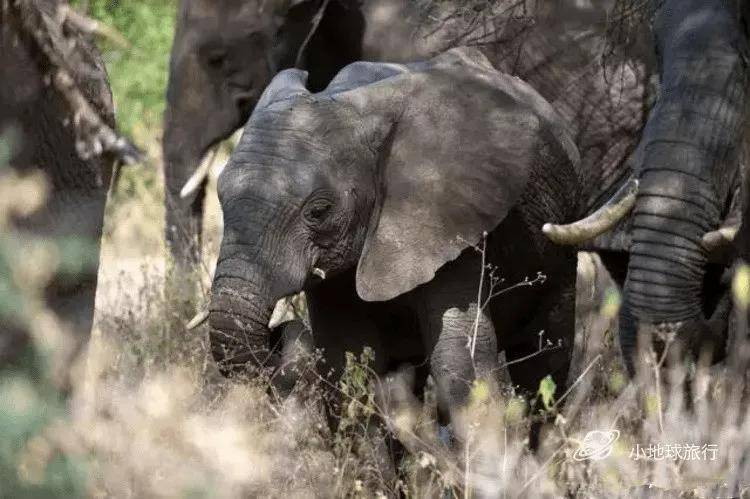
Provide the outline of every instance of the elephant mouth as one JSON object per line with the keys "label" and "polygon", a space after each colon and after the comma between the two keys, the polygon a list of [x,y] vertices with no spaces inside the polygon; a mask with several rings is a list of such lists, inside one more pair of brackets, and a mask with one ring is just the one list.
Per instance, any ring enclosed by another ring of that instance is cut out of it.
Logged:
{"label": "elephant mouth", "polygon": [[262,87],[249,82],[250,83],[239,83],[230,81],[225,85],[228,91],[234,104],[239,111],[241,116],[240,119],[244,122],[249,116],[250,112],[259,99]]}
{"label": "elephant mouth", "polygon": [[[272,313],[267,325],[268,329],[275,329],[280,325],[294,320],[298,318],[300,313],[297,306],[294,302],[295,299],[299,299],[301,297],[304,301],[304,294],[300,293],[283,297],[278,300],[275,305]],[[187,322],[185,326],[186,330],[193,330],[206,323],[209,317],[209,310],[206,306],[198,312],[192,319]]]}

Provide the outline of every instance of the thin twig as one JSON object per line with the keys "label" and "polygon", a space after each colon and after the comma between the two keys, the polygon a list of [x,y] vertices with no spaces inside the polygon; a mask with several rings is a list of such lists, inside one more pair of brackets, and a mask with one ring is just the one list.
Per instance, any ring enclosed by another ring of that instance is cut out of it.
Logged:
{"label": "thin twig", "polygon": [[555,409],[572,391],[585,376],[602,357],[601,353],[595,357],[583,372],[577,378],[558,400],[553,404],[552,409]]}
{"label": "thin twig", "polygon": [[555,450],[550,456],[542,465],[539,469],[522,487],[519,492],[519,495],[525,491],[542,473],[546,468],[555,456],[562,450],[564,446],[562,446]]}
{"label": "thin twig", "polygon": [[317,30],[330,0],[323,0],[322,5],[312,19],[312,24],[311,28],[299,49],[295,61],[295,68],[300,68],[303,55],[310,41]]}
{"label": "thin twig", "polygon": [[[479,323],[483,309],[482,293],[484,285],[485,272],[486,268],[486,242],[488,234],[485,230],[482,235],[481,262],[480,280],[479,282],[476,306],[477,308],[473,329],[473,334],[470,340],[470,357],[472,361],[472,364],[474,364],[475,350],[478,332]],[[473,366],[476,371],[476,365]]]}
{"label": "thin twig", "polygon": [[83,32],[89,34],[94,34],[108,40],[118,47],[126,49],[130,49],[132,45],[119,31],[103,22],[93,19],[83,14],[66,4],[61,4],[58,8],[59,16],[62,22],[67,22]]}

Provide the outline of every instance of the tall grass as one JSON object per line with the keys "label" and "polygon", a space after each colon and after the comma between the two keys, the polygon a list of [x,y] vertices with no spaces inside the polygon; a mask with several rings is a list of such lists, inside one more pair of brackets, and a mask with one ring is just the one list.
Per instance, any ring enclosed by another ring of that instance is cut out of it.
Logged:
{"label": "tall grass", "polygon": [[[269,379],[225,379],[218,375],[209,354],[205,329],[187,332],[171,298],[163,297],[164,268],[146,264],[123,273],[102,267],[100,286],[108,291],[98,303],[96,327],[85,368],[81,370],[66,414],[55,395],[48,402],[30,378],[6,375],[0,384],[4,411],[30,427],[15,435],[15,450],[0,466],[19,485],[12,497],[60,496],[117,497],[481,497],[634,497],[667,489],[687,497],[739,496],[748,493],[750,430],[743,380],[746,375],[738,365],[665,364],[662,357],[645,351],[638,380],[629,383],[624,380],[612,332],[619,302],[597,258],[582,253],[579,267],[576,375],[571,386],[545,392],[544,413],[529,414],[529,405],[507,384],[498,396],[480,383],[472,388],[470,404],[454,429],[456,443],[447,446],[436,420],[435,395],[430,385],[422,401],[411,392],[411,374],[408,368],[384,378],[373,375],[371,351],[349,356],[343,378],[336,382],[315,370],[316,352],[298,365],[300,382],[283,398]],[[643,448],[710,445],[716,456],[696,454],[694,459],[645,459]],[[581,452],[591,431],[620,432],[606,458],[580,460]],[[531,421],[547,421],[538,452],[527,448]],[[7,426],[0,425],[4,443],[10,441]]]}

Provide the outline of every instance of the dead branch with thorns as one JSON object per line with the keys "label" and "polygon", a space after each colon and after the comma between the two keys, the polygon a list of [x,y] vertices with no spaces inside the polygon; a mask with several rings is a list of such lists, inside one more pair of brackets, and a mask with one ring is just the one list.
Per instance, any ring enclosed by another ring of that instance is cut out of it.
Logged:
{"label": "dead branch with thorns", "polygon": [[[92,55],[85,39],[87,35],[98,35],[120,46],[128,46],[128,42],[117,30],[76,11],[64,0],[2,0],[0,10],[10,15],[19,21],[21,31],[30,37],[42,56],[47,80],[64,99],[69,107],[76,136],[76,149],[82,160],[102,155],[108,155],[122,164],[130,165],[141,161],[141,152],[132,142],[118,133],[115,127],[110,93],[101,83],[105,70]],[[99,85],[93,84],[90,80],[100,80]],[[93,95],[94,88],[98,95]]]}

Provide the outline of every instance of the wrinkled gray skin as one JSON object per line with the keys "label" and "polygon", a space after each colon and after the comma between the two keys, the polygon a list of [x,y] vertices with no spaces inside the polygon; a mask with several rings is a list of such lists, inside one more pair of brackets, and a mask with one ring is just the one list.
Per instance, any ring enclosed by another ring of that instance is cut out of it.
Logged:
{"label": "wrinkled gray skin", "polygon": [[[224,373],[279,367],[279,355],[269,344],[268,322],[277,299],[303,290],[307,292],[314,343],[325,350],[325,368],[340,373],[346,351],[358,352],[366,344],[375,350],[375,372],[382,374],[406,363],[428,365],[437,385],[443,414],[466,403],[472,379],[494,380],[500,349],[511,359],[537,351],[540,331],[561,347],[510,367],[514,381],[534,393],[542,376],[552,373],[560,387],[566,382],[574,325],[576,254],[572,248],[553,245],[539,231],[545,219],[569,220],[580,214],[579,156],[571,138],[551,106],[524,82],[495,71],[481,53],[473,49],[455,49],[427,62],[410,65],[355,63],[342,70],[325,91],[313,95],[305,88],[305,72],[290,69],[278,75],[265,91],[218,183],[219,195],[224,218],[224,234],[212,289],[208,327],[213,355]],[[482,256],[469,246],[481,241],[483,230],[488,232],[486,261],[500,267],[506,287],[542,271],[547,277],[545,284],[517,289],[496,299],[476,316]],[[466,345],[477,318],[476,347],[473,360]],[[312,273],[315,267],[326,273],[324,282]]]}
{"label": "wrinkled gray skin", "polygon": [[[99,255],[99,242],[102,230],[105,203],[112,171],[112,161],[100,158],[82,161],[75,150],[75,133],[69,123],[71,118],[67,102],[42,79],[51,69],[46,67],[35,43],[20,28],[20,24],[13,11],[5,11],[0,4],[0,65],[3,69],[3,76],[0,80],[0,131],[11,144],[10,167],[21,175],[41,171],[46,175],[50,188],[46,205],[30,218],[14,221],[16,229],[28,232],[35,237],[51,237],[69,241],[87,250],[79,257],[82,268],[74,275],[56,275],[45,290],[46,303],[77,335],[74,345],[64,345],[71,357],[81,348],[90,333],[93,317]],[[78,86],[110,127],[114,127],[113,107],[105,70],[93,43],[79,36],[77,46],[70,56],[72,61],[90,69],[90,73],[76,75]],[[21,325],[4,321],[0,328],[0,367],[16,359],[27,346],[27,333]],[[51,0],[46,5],[57,4]]]}
{"label": "wrinkled gray skin", "polygon": [[638,164],[640,187],[631,222],[632,244],[620,320],[620,342],[628,367],[633,372],[638,330],[662,329],[677,332],[678,337],[694,347],[707,346],[719,351],[723,346],[723,335],[728,307],[728,296],[713,318],[706,316],[704,283],[709,256],[700,240],[705,233],[717,229],[726,214],[739,181],[739,165],[747,110],[748,78],[748,18],[740,12],[741,0],[665,0],[656,14],[653,28],[659,61],[660,93],[642,135],[640,147],[643,152]]}
{"label": "wrinkled gray skin", "polygon": [[[570,128],[581,154],[585,205],[588,209],[604,201],[630,172],[625,161],[634,148],[645,120],[650,72],[648,28],[633,33],[634,42],[601,61],[607,12],[613,2],[580,2],[576,0],[549,2],[528,1],[522,19],[520,6],[514,10],[498,2],[497,12],[486,16],[495,20],[494,24],[476,23],[461,14],[442,21],[440,11],[427,18],[417,11],[414,3],[397,0],[366,0],[362,2],[331,0],[317,29],[301,58],[301,67],[310,71],[308,86],[311,91],[320,91],[341,68],[356,60],[414,61],[426,59],[457,45],[478,45],[496,68],[524,79],[554,106]],[[167,241],[178,263],[198,261],[205,185],[188,199],[179,199],[179,192],[210,147],[229,136],[248,119],[259,95],[276,71],[292,66],[322,0],[294,1],[265,1],[266,9],[260,12],[256,0],[182,0],[179,12],[171,59],[163,144],[167,198]],[[462,1],[435,3],[448,11],[463,5]]]}
{"label": "wrinkled gray skin", "polygon": [[[171,55],[163,147],[166,190],[166,235],[169,247],[178,263],[199,261],[205,183],[188,199],[180,199],[180,191],[207,151],[214,145],[228,137],[245,123],[263,90],[278,70],[294,66],[301,46],[312,26],[312,20],[319,7],[319,1],[255,0],[182,0],[179,8],[176,31]],[[357,9],[343,8],[339,1],[332,1],[301,59],[301,67],[310,68],[310,85],[313,90],[321,90],[343,66],[361,58],[361,15]]]}

